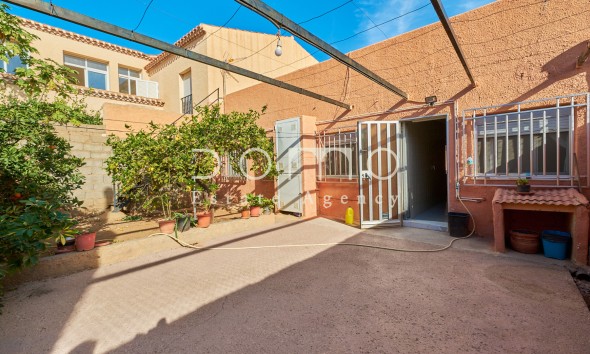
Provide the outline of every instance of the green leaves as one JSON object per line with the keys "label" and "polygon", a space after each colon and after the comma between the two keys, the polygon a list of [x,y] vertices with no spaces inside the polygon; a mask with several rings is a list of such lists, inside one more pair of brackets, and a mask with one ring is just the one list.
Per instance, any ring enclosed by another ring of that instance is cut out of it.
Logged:
{"label": "green leaves", "polygon": [[135,202],[144,211],[149,212],[160,209],[164,217],[169,218],[172,210],[187,200],[190,190],[196,189],[204,192],[206,196],[210,196],[218,190],[217,175],[210,178],[193,180],[192,176],[208,176],[213,174],[219,163],[212,154],[206,151],[194,152],[195,149],[216,151],[220,157],[230,153],[230,162],[235,171],[239,171],[239,158],[248,150],[254,148],[261,150],[244,155],[252,161],[251,168],[253,175],[270,169],[269,178],[276,175],[274,160],[274,147],[272,141],[267,138],[265,130],[255,123],[261,114],[253,110],[246,113],[233,112],[221,115],[219,106],[197,107],[195,115],[186,119],[179,126],[150,124],[147,130],[129,133],[125,140],[111,135],[107,143],[113,150],[113,155],[107,161],[107,170],[115,182],[119,183],[121,196]]}
{"label": "green leaves", "polygon": [[79,202],[71,193],[83,184],[84,179],[78,170],[83,164],[83,160],[71,155],[71,146],[67,141],[56,135],[51,120],[54,112],[64,109],[57,104],[43,103],[32,100],[27,101],[9,100],[7,104],[0,104],[0,180],[0,256],[0,279],[7,273],[22,267],[34,264],[38,261],[38,254],[46,248],[47,239],[55,238],[61,241],[67,235],[73,233],[73,222],[65,211],[78,206]]}

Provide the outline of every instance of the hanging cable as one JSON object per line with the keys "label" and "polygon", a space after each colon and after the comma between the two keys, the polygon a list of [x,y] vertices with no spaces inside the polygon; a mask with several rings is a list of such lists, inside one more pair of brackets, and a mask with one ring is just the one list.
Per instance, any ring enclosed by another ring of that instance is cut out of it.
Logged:
{"label": "hanging cable", "polygon": [[388,38],[386,34],[384,32],[372,19],[364,9],[360,7],[355,3],[353,1],[353,4],[358,10],[362,12],[365,17],[382,33],[385,39],[387,39]]}
{"label": "hanging cable", "polygon": [[[364,30],[358,32],[348,37],[335,41],[329,43],[331,45],[346,41],[370,30],[374,28],[378,28],[378,27],[393,21],[399,19],[412,13],[416,12],[429,6],[429,3],[402,14],[371,27]],[[312,56],[320,51],[319,49],[302,58],[296,60],[288,64],[281,67],[270,70],[263,73],[266,74],[274,71],[279,70],[287,66],[290,66],[296,63]]]}
{"label": "hanging cable", "polygon": [[405,13],[375,25],[364,30],[358,32],[350,36],[337,41],[332,42],[329,44],[334,44],[342,42],[348,40],[368,31],[381,26],[388,23],[403,17],[418,11],[427,7],[431,4],[427,2],[427,4]]}
{"label": "hanging cable", "polygon": [[214,35],[219,31],[227,26],[237,14],[242,7],[241,3],[238,7],[230,17],[223,25],[219,27],[214,31],[201,40],[200,43],[203,43],[205,40]]}
{"label": "hanging cable", "polygon": [[151,6],[154,1],[155,0],[150,0],[150,1],[146,7],[141,17],[139,22],[138,23],[132,31],[133,32],[134,32],[139,28],[145,17],[147,13],[147,12]]}
{"label": "hanging cable", "polygon": [[353,0],[349,0],[336,7],[321,14],[308,19],[297,23],[299,25],[309,22],[324,16],[339,9],[340,8],[348,4],[349,3],[353,2]]}

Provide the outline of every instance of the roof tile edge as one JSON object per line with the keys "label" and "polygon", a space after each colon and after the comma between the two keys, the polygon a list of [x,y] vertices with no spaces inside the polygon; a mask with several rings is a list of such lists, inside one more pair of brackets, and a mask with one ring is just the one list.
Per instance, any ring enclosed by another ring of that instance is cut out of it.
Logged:
{"label": "roof tile edge", "polygon": [[65,38],[73,40],[106,49],[116,52],[132,56],[149,61],[154,59],[154,57],[136,50],[109,43],[104,41],[78,34],[74,32],[68,31],[55,27],[24,18],[21,18],[21,24],[26,27]]}
{"label": "roof tile edge", "polygon": [[[206,32],[200,24],[187,33],[177,41],[174,44],[175,46],[182,47],[204,35]],[[167,58],[172,54],[167,52],[163,52],[158,55],[152,58],[151,61],[143,68],[147,71],[149,71]]]}

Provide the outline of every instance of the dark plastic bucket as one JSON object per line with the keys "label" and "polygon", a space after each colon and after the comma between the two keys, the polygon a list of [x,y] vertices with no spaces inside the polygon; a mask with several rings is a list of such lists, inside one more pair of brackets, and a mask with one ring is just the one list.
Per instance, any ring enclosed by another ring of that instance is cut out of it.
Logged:
{"label": "dark plastic bucket", "polygon": [[468,228],[469,218],[469,214],[453,212],[448,212],[448,229],[451,237],[463,237],[467,236],[469,232]]}
{"label": "dark plastic bucket", "polygon": [[550,230],[546,230],[541,233],[543,248],[544,253],[545,257],[563,260],[567,258],[568,254],[569,246],[571,239],[570,233],[561,231]]}

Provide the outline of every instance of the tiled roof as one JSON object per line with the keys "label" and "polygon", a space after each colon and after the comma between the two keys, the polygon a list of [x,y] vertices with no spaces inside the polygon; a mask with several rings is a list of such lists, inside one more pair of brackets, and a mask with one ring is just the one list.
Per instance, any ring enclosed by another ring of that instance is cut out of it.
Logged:
{"label": "tiled roof", "polygon": [[[194,40],[202,36],[206,33],[202,26],[197,26],[190,31],[173,44],[176,46],[183,47]],[[145,66],[145,70],[148,71],[167,58],[173,54],[166,52],[162,52],[162,53],[152,58],[150,62]]]}
{"label": "tiled roof", "polygon": [[91,89],[84,87],[80,87],[80,91],[85,92],[89,96],[120,101],[153,106],[160,107],[164,107],[164,101],[159,99],[133,95],[111,91],[102,90],[98,89]]}
{"label": "tiled roof", "polygon": [[500,188],[496,190],[493,200],[493,203],[509,204],[528,204],[551,205],[571,206],[588,205],[589,203],[588,199],[583,195],[573,188],[545,189],[537,189],[533,188],[531,194],[518,194],[515,189]]}
{"label": "tiled roof", "polygon": [[139,51],[127,48],[89,37],[44,24],[27,19],[21,18],[21,22],[23,26],[58,36],[99,47],[107,49],[116,52],[132,56],[146,60],[151,60],[155,57],[146,54]]}

